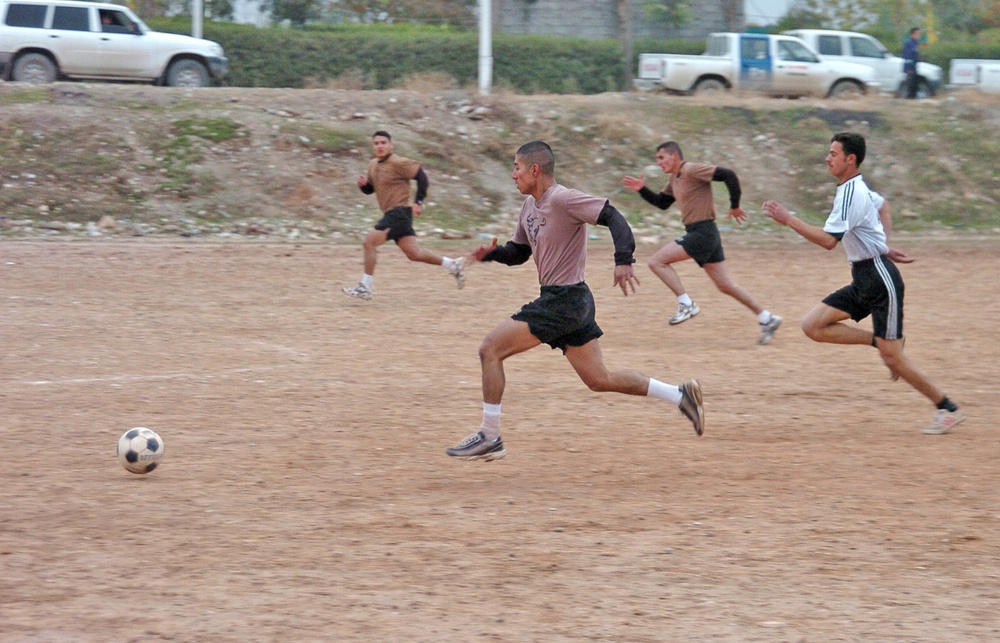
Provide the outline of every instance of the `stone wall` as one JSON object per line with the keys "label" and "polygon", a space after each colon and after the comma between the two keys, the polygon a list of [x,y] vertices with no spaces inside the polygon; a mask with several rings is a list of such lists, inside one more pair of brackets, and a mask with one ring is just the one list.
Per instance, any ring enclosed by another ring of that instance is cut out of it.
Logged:
{"label": "stone wall", "polygon": [[[495,14],[494,29],[499,32],[513,34],[542,34],[588,38],[621,38],[620,21],[616,11],[618,0],[493,0]],[[743,0],[694,0],[691,20],[678,29],[662,23],[653,23],[645,19],[641,0],[630,0],[634,37],[679,38],[700,39],[715,31],[742,31],[744,24]]]}

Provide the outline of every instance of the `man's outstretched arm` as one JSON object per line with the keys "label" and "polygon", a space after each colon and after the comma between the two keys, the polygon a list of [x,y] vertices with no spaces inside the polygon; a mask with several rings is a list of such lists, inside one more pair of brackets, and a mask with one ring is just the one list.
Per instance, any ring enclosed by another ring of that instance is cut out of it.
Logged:
{"label": "man's outstretched arm", "polygon": [[778,223],[788,226],[809,241],[828,250],[833,249],[841,240],[837,237],[827,232],[821,227],[810,225],[797,218],[781,204],[774,201],[766,201],[762,207],[765,215]]}

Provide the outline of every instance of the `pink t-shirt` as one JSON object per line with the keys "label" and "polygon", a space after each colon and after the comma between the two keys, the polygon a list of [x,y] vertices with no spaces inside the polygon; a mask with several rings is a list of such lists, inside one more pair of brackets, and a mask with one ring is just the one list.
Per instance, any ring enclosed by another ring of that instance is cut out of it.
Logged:
{"label": "pink t-shirt", "polygon": [[517,227],[512,238],[515,243],[530,245],[539,275],[539,282],[541,286],[577,284],[584,281],[587,238],[586,226],[595,224],[607,200],[556,184],[544,192],[539,202],[529,195],[523,203]]}

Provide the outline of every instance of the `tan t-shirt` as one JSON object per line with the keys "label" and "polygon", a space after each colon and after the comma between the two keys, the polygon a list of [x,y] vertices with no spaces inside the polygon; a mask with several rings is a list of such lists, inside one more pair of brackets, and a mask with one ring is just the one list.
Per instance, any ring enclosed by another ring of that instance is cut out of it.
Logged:
{"label": "tan t-shirt", "polygon": [[411,202],[411,188],[410,183],[416,176],[421,166],[419,162],[394,154],[392,154],[383,161],[375,158],[370,161],[367,176],[369,184],[373,186],[380,210],[384,213],[394,208],[410,206]]}
{"label": "tan t-shirt", "polygon": [[607,200],[556,184],[547,190],[537,202],[529,195],[523,203],[518,223],[512,239],[516,243],[530,245],[539,275],[539,282],[541,286],[577,284],[584,281],[587,237],[586,226],[595,224]]}
{"label": "tan t-shirt", "polygon": [[662,192],[674,197],[681,211],[682,223],[686,226],[702,221],[714,220],[716,216],[711,183],[717,166],[701,163],[683,162],[677,174],[672,177]]}

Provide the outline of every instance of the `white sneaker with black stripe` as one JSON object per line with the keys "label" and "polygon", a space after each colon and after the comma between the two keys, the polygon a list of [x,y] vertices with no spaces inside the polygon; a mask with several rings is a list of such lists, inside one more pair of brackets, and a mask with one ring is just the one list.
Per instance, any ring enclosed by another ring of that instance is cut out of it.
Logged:
{"label": "white sneaker with black stripe", "polygon": [[678,304],[678,309],[674,316],[669,321],[669,325],[675,325],[683,322],[698,314],[701,310],[696,303],[692,302],[690,305],[682,304]]}
{"label": "white sneaker with black stripe", "polygon": [[760,324],[761,331],[761,335],[758,341],[759,344],[764,345],[770,343],[783,320],[781,317],[772,314],[770,319],[768,322]]}
{"label": "white sneaker with black stripe", "polygon": [[449,272],[455,279],[458,290],[464,288],[465,278],[464,270],[466,261],[464,257],[455,259],[453,265],[449,268]]}
{"label": "white sneaker with black stripe", "polygon": [[487,440],[483,432],[480,431],[470,435],[461,442],[455,446],[446,448],[446,454],[457,459],[468,460],[480,460],[489,461],[501,459],[506,455],[501,436],[491,440]]}
{"label": "white sneaker with black stripe", "polygon": [[362,283],[359,283],[352,287],[345,287],[341,290],[347,295],[354,298],[359,298],[365,300],[370,300],[372,296],[372,291]]}

